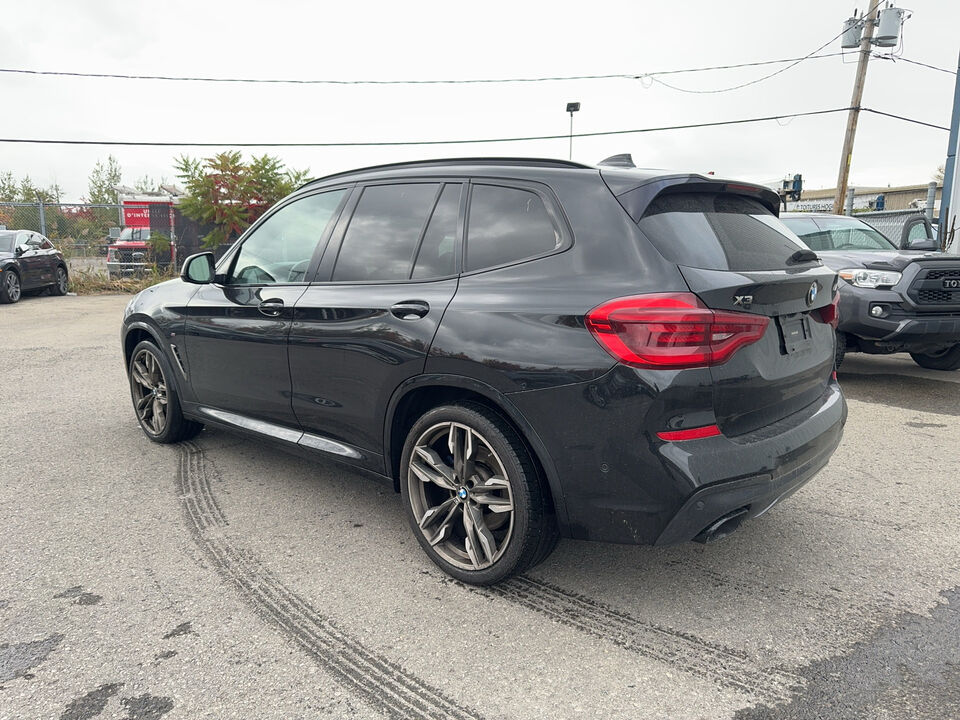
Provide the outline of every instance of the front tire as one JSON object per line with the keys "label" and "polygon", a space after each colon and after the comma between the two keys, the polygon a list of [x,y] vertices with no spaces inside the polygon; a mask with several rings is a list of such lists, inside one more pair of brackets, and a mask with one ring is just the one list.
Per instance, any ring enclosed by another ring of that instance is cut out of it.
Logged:
{"label": "front tire", "polygon": [[14,270],[7,270],[0,277],[0,304],[10,304],[18,302],[22,295],[21,283],[19,275]]}
{"label": "front tire", "polygon": [[401,460],[401,491],[409,525],[424,551],[438,567],[457,579],[470,584],[490,585],[522,572],[546,558],[557,542],[558,532],[548,494],[526,446],[511,426],[495,413],[480,404],[468,403],[437,407],[423,415],[408,432]]}
{"label": "front tire", "polygon": [[952,371],[960,369],[960,343],[937,353],[930,354],[920,353],[910,353],[911,356],[915,363],[924,368],[945,371]]}
{"label": "front tire", "polygon": [[133,403],[138,422],[149,439],[160,444],[176,443],[196,436],[203,428],[202,424],[185,418],[182,413],[171,367],[163,354],[152,341],[142,340],[134,348],[128,368],[128,375]]}

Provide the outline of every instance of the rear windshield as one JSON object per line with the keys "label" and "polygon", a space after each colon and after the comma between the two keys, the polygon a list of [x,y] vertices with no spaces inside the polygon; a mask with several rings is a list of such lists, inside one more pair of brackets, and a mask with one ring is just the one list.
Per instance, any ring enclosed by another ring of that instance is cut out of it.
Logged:
{"label": "rear windshield", "polygon": [[667,259],[680,265],[705,269],[741,271],[778,270],[789,267],[788,259],[797,251],[805,248],[796,235],[781,223],[775,215],[753,198],[726,193],[681,193],[661,195],[654,199],[639,222],[639,227]]}

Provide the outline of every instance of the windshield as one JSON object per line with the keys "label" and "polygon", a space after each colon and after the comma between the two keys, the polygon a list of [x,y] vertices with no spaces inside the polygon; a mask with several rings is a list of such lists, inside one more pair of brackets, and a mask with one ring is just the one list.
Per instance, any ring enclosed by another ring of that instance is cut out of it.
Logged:
{"label": "windshield", "polygon": [[147,241],[150,237],[150,228],[128,228],[123,229],[116,241],[114,242]]}
{"label": "windshield", "polygon": [[865,223],[853,217],[835,216],[831,217],[786,217],[781,220],[795,232],[806,245],[815,251],[843,250],[852,251],[883,251],[896,250],[895,246],[883,235]]}
{"label": "windshield", "polygon": [[0,252],[13,252],[16,236],[16,232],[0,232]]}

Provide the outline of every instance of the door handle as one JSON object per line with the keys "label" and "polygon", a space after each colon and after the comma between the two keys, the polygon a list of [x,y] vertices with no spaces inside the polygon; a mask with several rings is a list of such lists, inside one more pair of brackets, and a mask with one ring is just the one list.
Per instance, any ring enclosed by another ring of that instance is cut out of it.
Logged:
{"label": "door handle", "polygon": [[422,318],[428,314],[430,307],[427,302],[419,300],[413,300],[411,301],[405,301],[394,304],[390,309],[391,313],[398,318],[404,320],[412,320]]}
{"label": "door handle", "polygon": [[271,317],[275,317],[280,315],[284,307],[284,303],[282,299],[275,298],[265,300],[259,303],[258,308],[261,314]]}

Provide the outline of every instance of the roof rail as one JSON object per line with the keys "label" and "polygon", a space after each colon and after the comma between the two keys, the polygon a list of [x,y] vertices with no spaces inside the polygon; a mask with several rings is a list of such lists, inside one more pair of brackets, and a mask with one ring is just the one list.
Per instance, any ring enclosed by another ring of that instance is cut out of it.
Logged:
{"label": "roof rail", "polygon": [[448,158],[401,162],[360,168],[311,179],[302,184],[298,189],[317,182],[330,180],[335,178],[368,172],[432,166],[441,167],[464,165],[507,165],[523,167],[548,167],[561,168],[592,169],[592,166],[566,160],[542,158],[496,157],[468,157],[466,158]]}

